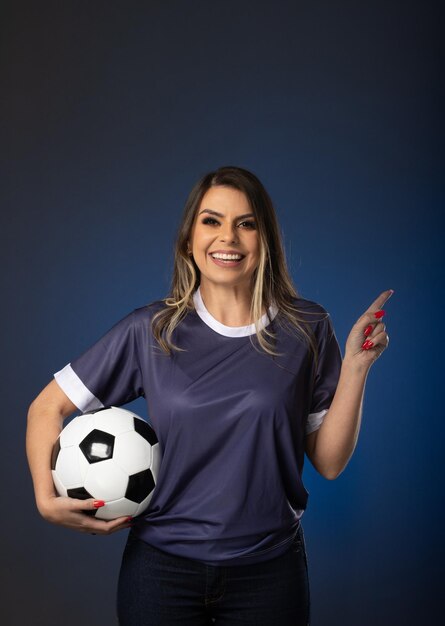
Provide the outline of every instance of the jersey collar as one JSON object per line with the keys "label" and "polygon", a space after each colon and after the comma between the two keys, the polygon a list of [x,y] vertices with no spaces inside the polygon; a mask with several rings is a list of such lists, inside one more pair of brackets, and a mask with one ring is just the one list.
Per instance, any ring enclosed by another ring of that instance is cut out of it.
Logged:
{"label": "jersey collar", "polygon": [[[196,312],[203,322],[216,332],[227,337],[243,337],[255,334],[255,324],[251,324],[246,326],[234,327],[224,325],[211,315],[205,306],[201,294],[199,286],[193,295],[193,299]],[[269,318],[266,313],[262,316],[259,322],[259,328],[261,329],[265,327],[274,319],[278,312],[278,308],[272,304],[269,308]]]}

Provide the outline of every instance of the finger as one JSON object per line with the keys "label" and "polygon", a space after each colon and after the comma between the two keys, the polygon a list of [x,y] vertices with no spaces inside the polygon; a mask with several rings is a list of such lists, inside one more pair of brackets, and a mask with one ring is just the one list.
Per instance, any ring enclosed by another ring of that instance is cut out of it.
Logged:
{"label": "finger", "polygon": [[388,299],[393,295],[394,291],[391,289],[383,292],[376,298],[366,311],[366,313],[371,312],[375,312],[381,309]]}
{"label": "finger", "polygon": [[369,350],[381,352],[388,346],[389,342],[389,337],[386,332],[383,331],[370,338],[367,338],[363,345],[362,344],[362,349],[366,351]]}
{"label": "finger", "polygon": [[81,519],[78,518],[76,521],[76,526],[78,530],[85,533],[97,535],[108,535],[116,529],[116,525],[102,520],[96,520],[83,514],[78,514]]}
{"label": "finger", "polygon": [[131,528],[133,519],[132,517],[124,517],[126,518],[122,518],[122,522],[114,526],[114,524],[111,528],[110,532],[116,532],[127,529]]}
{"label": "finger", "polygon": [[365,328],[364,333],[363,333],[366,338],[369,338],[374,337],[379,333],[386,330],[386,325],[381,322],[377,322],[379,323],[371,323]]}
{"label": "finger", "polygon": [[100,520],[92,520],[93,523],[89,524],[90,528],[90,532],[98,534],[110,534],[110,533],[125,529],[130,527],[130,522],[132,518],[128,516],[120,517],[113,520],[108,521]]}
{"label": "finger", "polygon": [[[98,509],[106,505],[105,501],[91,498],[84,500],[72,498],[68,498],[68,504],[73,513],[76,517],[76,520],[80,521],[83,527],[84,532],[91,532],[90,526]],[[95,526],[96,530],[97,526]]]}
{"label": "finger", "polygon": [[78,511],[82,511],[86,512],[93,513],[98,509],[104,506],[106,506],[106,502],[103,500],[98,500],[91,498],[85,500],[70,498],[71,503],[73,508]]}
{"label": "finger", "polygon": [[[356,322],[356,326],[357,330],[367,334],[368,335],[372,332],[375,326],[380,323],[385,313],[381,308],[377,311],[365,311]],[[375,316],[378,315],[378,317]]]}

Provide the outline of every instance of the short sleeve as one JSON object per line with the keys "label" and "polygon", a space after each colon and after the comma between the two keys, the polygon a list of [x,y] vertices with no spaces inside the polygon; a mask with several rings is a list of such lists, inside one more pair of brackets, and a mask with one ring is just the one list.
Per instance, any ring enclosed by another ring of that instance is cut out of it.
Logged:
{"label": "short sleeve", "polygon": [[61,388],[75,405],[84,412],[112,405],[119,406],[127,403],[144,394],[141,372],[139,362],[135,328],[135,316],[133,311],[110,329],[103,337],[76,359],[54,374],[55,379]]}
{"label": "short sleeve", "polygon": [[340,374],[342,359],[340,348],[334,331],[330,317],[327,315],[325,319],[321,322],[317,330],[318,350],[318,362],[316,368],[310,409],[306,425],[306,434],[313,432],[320,427],[329,408],[336,390]]}

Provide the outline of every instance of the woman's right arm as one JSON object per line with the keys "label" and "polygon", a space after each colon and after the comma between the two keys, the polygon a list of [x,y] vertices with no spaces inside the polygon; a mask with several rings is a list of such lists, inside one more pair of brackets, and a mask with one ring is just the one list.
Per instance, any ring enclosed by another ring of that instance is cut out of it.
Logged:
{"label": "woman's right arm", "polygon": [[33,481],[37,507],[42,517],[48,521],[83,532],[102,534],[106,534],[129,527],[128,517],[121,517],[115,520],[109,521],[100,520],[84,513],[88,510],[95,510],[94,499],[82,500],[58,496],[54,487],[51,470],[51,457],[53,446],[63,427],[63,420],[74,412],[77,408],[59,386],[56,381],[52,380],[35,399],[29,407],[26,440],[26,448],[29,465]]}

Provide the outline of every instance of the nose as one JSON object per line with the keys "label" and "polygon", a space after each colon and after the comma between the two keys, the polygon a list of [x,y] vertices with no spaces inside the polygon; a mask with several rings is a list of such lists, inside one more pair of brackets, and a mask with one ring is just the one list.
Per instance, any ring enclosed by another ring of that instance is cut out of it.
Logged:
{"label": "nose", "polygon": [[233,243],[237,242],[238,236],[237,237],[236,225],[232,225],[229,223],[226,224],[221,227],[220,238],[221,242],[224,242],[229,241]]}

